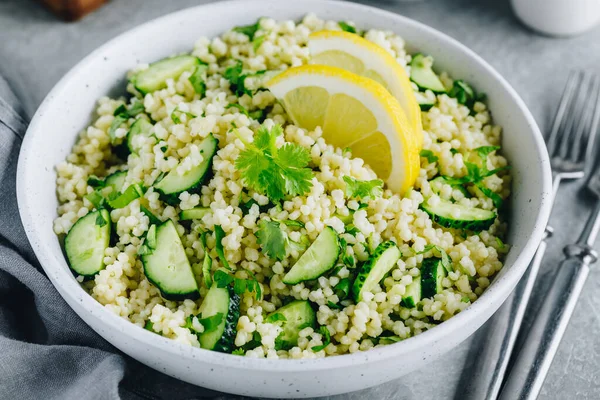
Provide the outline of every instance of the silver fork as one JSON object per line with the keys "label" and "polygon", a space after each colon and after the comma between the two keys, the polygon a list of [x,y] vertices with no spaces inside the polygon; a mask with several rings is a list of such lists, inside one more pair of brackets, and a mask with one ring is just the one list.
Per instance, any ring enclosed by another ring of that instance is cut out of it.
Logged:
{"label": "silver fork", "polygon": [[[582,179],[585,175],[586,166],[590,162],[600,111],[597,105],[600,88],[600,82],[595,76],[582,72],[570,72],[550,133],[547,140],[553,174],[553,202],[562,180]],[[461,397],[468,400],[495,400],[498,396],[506,371],[540,267],[547,245],[543,239],[530,264],[529,268],[511,296],[496,313],[486,326],[486,346],[478,355],[471,369],[473,373],[467,381],[466,397]],[[551,237],[552,229],[548,226],[546,238]]]}
{"label": "silver fork", "polygon": [[[526,340],[520,350],[501,394],[501,399],[521,399],[536,400],[575,307],[589,273],[590,265],[596,262],[598,255],[592,247],[597,237],[600,226],[600,166],[598,166],[587,183],[586,188],[595,198],[595,204],[594,209],[576,243],[565,246],[563,250],[566,257],[561,263],[549,291],[544,294],[544,302],[538,312],[531,328],[527,334]],[[597,129],[599,116],[597,111],[587,122],[593,130]],[[595,101],[595,106],[598,110],[598,98],[596,94]]]}

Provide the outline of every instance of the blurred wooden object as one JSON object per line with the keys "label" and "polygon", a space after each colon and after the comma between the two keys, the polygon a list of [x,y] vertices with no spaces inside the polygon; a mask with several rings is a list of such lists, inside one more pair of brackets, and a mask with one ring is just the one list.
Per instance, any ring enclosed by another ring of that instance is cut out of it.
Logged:
{"label": "blurred wooden object", "polygon": [[73,21],[82,18],[83,16],[96,9],[106,2],[108,0],[41,0],[51,11],[60,17],[68,21]]}

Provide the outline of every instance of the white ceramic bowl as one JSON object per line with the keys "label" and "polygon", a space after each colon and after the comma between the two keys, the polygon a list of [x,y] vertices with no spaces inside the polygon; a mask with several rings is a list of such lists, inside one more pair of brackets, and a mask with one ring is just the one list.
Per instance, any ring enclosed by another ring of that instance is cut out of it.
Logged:
{"label": "white ceramic bowl", "polygon": [[[46,98],[33,118],[22,146],[19,160],[17,189],[20,213],[29,239],[46,273],[62,296],[83,320],[117,348],[155,369],[189,382],[216,390],[246,395],[286,398],[329,395],[362,389],[391,380],[418,368],[458,345],[484,323],[509,295],[524,272],[540,240],[549,215],[551,179],[548,157],[542,137],[535,122],[521,99],[502,77],[473,52],[452,39],[426,26],[395,14],[351,3],[315,0],[296,0],[292,2],[273,0],[248,0],[215,3],[188,9],[151,21],[112,40],[92,53],[66,74]],[[435,57],[437,67],[472,83],[477,90],[487,93],[495,121],[504,127],[503,150],[512,164],[514,177],[508,242],[512,247],[506,259],[506,265],[493,284],[473,305],[448,321],[422,334],[396,344],[360,353],[314,360],[277,360],[244,358],[185,346],[142,329],[113,314],[90,297],[73,278],[52,228],[57,206],[54,166],[65,158],[74,143],[77,133],[89,123],[98,97],[122,92],[126,72],[140,62],[150,62],[175,53],[189,50],[200,36],[214,37],[232,26],[252,23],[262,16],[297,20],[309,12],[314,12],[322,18],[355,21],[361,29],[370,27],[393,30],[405,39],[410,49],[418,49]]]}

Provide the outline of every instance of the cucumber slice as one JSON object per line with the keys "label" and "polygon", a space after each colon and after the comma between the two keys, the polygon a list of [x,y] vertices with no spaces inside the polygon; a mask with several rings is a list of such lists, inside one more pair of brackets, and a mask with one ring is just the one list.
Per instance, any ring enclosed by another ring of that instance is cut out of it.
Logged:
{"label": "cucumber slice", "polygon": [[105,187],[111,187],[112,189],[111,193],[120,193],[123,189],[127,174],[127,171],[118,171],[110,175],[105,178]]}
{"label": "cucumber slice", "polygon": [[396,244],[391,241],[387,241],[380,244],[375,250],[368,260],[361,267],[352,287],[352,292],[354,299],[357,303],[361,301],[363,293],[371,291],[396,264],[401,257],[401,253]]}
{"label": "cucumber slice", "polygon": [[163,59],[151,64],[148,69],[136,73],[129,81],[143,94],[145,94],[164,88],[168,79],[177,79],[184,71],[193,71],[201,62],[198,58],[190,55],[184,55]]}
{"label": "cucumber slice", "polygon": [[138,135],[149,136],[151,135],[153,126],[150,122],[143,118],[138,118],[132,125],[127,135],[127,147],[131,153],[136,154],[140,150],[139,146],[133,145],[134,138]]}
{"label": "cucumber slice", "polygon": [[201,220],[204,216],[210,212],[211,212],[211,209],[207,207],[197,207],[195,208],[181,211],[179,214],[179,219],[182,220]]}
{"label": "cucumber slice", "polygon": [[413,56],[410,66],[411,66],[410,79],[418,85],[422,90],[431,90],[435,93],[446,93],[447,91],[442,82],[432,69],[433,59],[420,53]]}
{"label": "cucumber slice", "polygon": [[467,189],[462,185],[452,185],[448,182],[444,176],[439,176],[428,182],[429,183],[433,192],[437,194],[439,194],[441,190],[441,186],[445,184],[452,186],[452,188],[458,190],[463,193],[464,196],[468,198],[471,197],[471,196]]}
{"label": "cucumber slice", "polygon": [[421,294],[422,298],[430,298],[443,290],[442,283],[443,278],[446,276],[446,271],[440,258],[435,257],[424,259],[421,266]]}
{"label": "cucumber slice", "polygon": [[199,299],[199,294],[197,284],[192,270],[176,228],[172,220],[168,220],[156,228],[156,241],[155,249],[149,254],[145,254],[141,256],[145,274],[149,281],[155,285],[160,291],[164,298],[170,300]]}
{"label": "cucumber slice", "polygon": [[211,133],[199,146],[199,150],[203,157],[203,161],[200,164],[183,174],[179,174],[175,169],[170,172],[154,186],[163,196],[168,203],[179,203],[178,194],[184,191],[192,191],[202,184],[211,170],[213,158],[218,148],[218,141]]}
{"label": "cucumber slice", "polygon": [[497,216],[494,212],[474,207],[468,207],[445,200],[440,198],[438,204],[434,205],[429,205],[429,198],[419,207],[428,214],[433,221],[446,228],[465,229],[478,232],[488,229],[494,222]]}
{"label": "cucumber slice", "polygon": [[214,329],[203,333],[198,336],[200,344],[202,348],[226,353],[231,353],[235,347],[234,343],[237,332],[237,325],[240,314],[240,299],[231,287],[221,288],[214,284],[209,290],[202,303],[199,310],[202,318],[208,318],[214,316],[220,312],[223,316],[220,324]]}
{"label": "cucumber slice", "polygon": [[93,276],[105,267],[104,261],[104,253],[109,244],[111,228],[111,222],[109,213],[105,208],[88,214],[75,223],[68,233],[65,239],[65,250],[70,268],[79,275],[88,278]]}
{"label": "cucumber slice", "polygon": [[407,308],[414,308],[421,299],[421,279],[414,279],[406,288],[406,290],[401,302],[401,305]]}
{"label": "cucumber slice", "polygon": [[284,319],[282,326],[283,330],[278,338],[281,344],[281,349],[289,349],[297,345],[299,334],[301,330],[307,327],[315,327],[316,319],[315,313],[308,301],[296,300],[278,309],[266,317],[266,322],[274,322],[277,320],[282,320],[275,317],[278,314],[284,317]]}
{"label": "cucumber slice", "polygon": [[339,256],[339,243],[337,234],[333,228],[327,226],[317,237],[311,245],[302,255],[284,277],[283,282],[289,285],[294,285],[301,282],[318,278],[326,272],[334,267]]}

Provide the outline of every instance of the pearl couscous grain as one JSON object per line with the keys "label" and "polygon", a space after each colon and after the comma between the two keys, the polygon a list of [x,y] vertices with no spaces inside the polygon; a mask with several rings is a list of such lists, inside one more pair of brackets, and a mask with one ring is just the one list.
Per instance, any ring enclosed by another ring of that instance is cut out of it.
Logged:
{"label": "pearl couscous grain", "polygon": [[[260,19],[254,38],[261,37],[259,45],[242,32],[232,30],[214,39],[200,38],[191,53],[207,65],[204,97],[193,88],[188,71],[168,81],[165,88],[143,95],[130,84],[128,88],[133,100],[100,98],[94,123],[82,131],[69,156],[57,166],[58,216],[53,225],[57,235],[66,235],[76,221],[95,209],[88,197],[96,189],[87,182],[91,176],[105,177],[116,171],[126,171],[125,187],[139,182],[147,188],[143,196],[109,212],[115,236],[104,254],[104,269],[82,285],[90,295],[113,313],[165,337],[199,348],[198,335],[205,329],[197,315],[208,289],[203,279],[203,258],[212,257],[212,273],[222,267],[214,233],[216,224],[225,232],[222,242],[225,257],[238,279],[251,279],[252,274],[259,283],[262,295],[247,291],[241,295],[240,312],[234,344],[245,356],[263,358],[313,358],[357,352],[414,336],[454,316],[478,298],[502,266],[502,258],[508,247],[501,241],[507,226],[499,218],[480,234],[440,227],[419,207],[427,198],[432,205],[441,198],[469,207],[495,210],[494,202],[475,186],[467,192],[445,183],[435,191],[429,181],[439,174],[451,177],[463,177],[474,148],[501,145],[501,128],[492,124],[491,115],[484,102],[478,101],[469,108],[446,94],[421,91],[420,95],[436,104],[422,114],[424,148],[436,156],[435,162],[422,157],[420,174],[413,189],[402,197],[387,190],[364,205],[345,195],[344,175],[365,181],[378,178],[361,159],[325,143],[320,127],[310,132],[295,126],[271,93],[260,88],[270,75],[261,71],[277,71],[307,63],[310,55],[306,46],[310,33],[321,30],[340,30],[338,23],[309,14],[301,22]],[[357,303],[335,289],[341,279],[355,276],[356,270],[346,264],[315,280],[286,286],[281,279],[305,250],[301,247],[290,249],[282,260],[272,260],[262,251],[256,236],[260,220],[297,220],[304,226],[299,229],[281,225],[285,236],[293,243],[312,242],[326,226],[332,227],[346,244],[346,253],[356,265],[365,262],[374,248],[384,241],[395,241],[402,255],[392,271]],[[245,145],[232,130],[249,143],[261,124],[268,129],[279,123],[285,129],[276,146],[294,142],[308,150],[314,175],[309,193],[287,198],[275,207],[264,194],[248,189],[234,163]],[[161,297],[160,291],[147,279],[138,253],[151,223],[143,207],[162,220],[174,221],[200,289],[200,300],[169,301]],[[219,148],[213,160],[213,177],[195,193],[181,192],[176,206],[165,203],[152,185],[161,174],[174,170],[186,172],[203,162],[197,146],[212,133],[219,141]],[[266,316],[291,300],[308,300],[315,310],[317,325],[300,330],[297,345],[287,349],[277,348],[282,324],[268,321]],[[406,307],[402,300],[410,283],[420,278],[422,260],[445,252],[453,265],[441,282],[442,290],[432,297],[422,299],[416,307]],[[153,121],[152,136],[136,136],[137,153],[120,160],[111,142],[124,140],[135,118],[130,118],[110,134],[116,108],[130,104],[135,100],[143,102],[143,116]],[[405,50],[403,40],[392,32],[372,29],[363,34],[366,39],[386,49],[409,73],[411,56]],[[506,172],[486,177],[480,184],[505,200],[509,195],[511,175]],[[237,60],[244,63],[246,93],[236,92],[223,72]],[[179,212],[196,207],[208,207],[211,211],[191,223],[180,221]],[[487,157],[487,170],[507,166],[507,160],[494,152]],[[453,80],[443,73],[440,80],[449,88]],[[209,232],[203,246],[201,232]],[[140,65],[131,74],[149,67]],[[262,124],[254,116],[263,114]]]}

